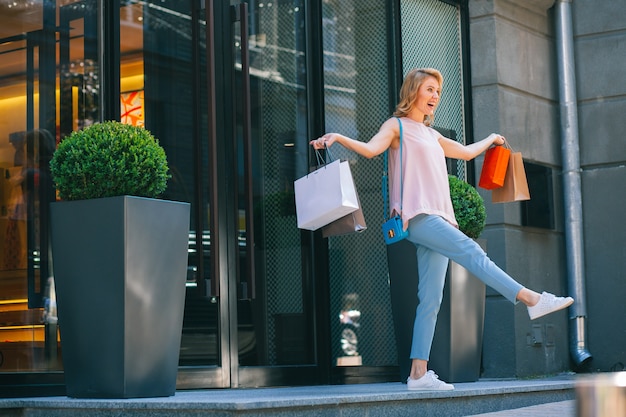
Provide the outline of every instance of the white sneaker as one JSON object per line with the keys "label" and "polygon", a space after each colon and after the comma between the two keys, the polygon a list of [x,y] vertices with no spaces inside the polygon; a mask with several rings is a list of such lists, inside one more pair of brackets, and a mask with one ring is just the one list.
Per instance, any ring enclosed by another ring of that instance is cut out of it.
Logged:
{"label": "white sneaker", "polygon": [[528,306],[528,312],[531,320],[533,320],[546,315],[563,309],[571,305],[574,301],[574,299],[570,297],[557,297],[551,293],[543,292],[538,303],[534,306]]}
{"label": "white sneaker", "polygon": [[418,379],[413,379],[409,376],[407,380],[407,384],[408,390],[454,390],[454,385],[446,383],[438,379],[438,376],[431,370],[426,373],[425,375]]}

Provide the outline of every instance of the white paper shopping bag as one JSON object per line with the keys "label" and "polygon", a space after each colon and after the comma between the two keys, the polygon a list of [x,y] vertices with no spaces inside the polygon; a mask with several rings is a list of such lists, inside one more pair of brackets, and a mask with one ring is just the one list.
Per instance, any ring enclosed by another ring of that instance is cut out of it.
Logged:
{"label": "white paper shopping bag", "polygon": [[355,211],[359,208],[358,200],[349,164],[347,161],[336,160],[319,168],[305,176],[295,181],[294,186],[298,228],[309,230],[316,230],[342,217]]}

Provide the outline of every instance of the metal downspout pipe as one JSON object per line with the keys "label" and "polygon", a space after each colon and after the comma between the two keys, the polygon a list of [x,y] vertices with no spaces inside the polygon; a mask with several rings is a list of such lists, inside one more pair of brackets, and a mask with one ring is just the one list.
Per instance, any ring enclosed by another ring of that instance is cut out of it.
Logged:
{"label": "metal downspout pipe", "polygon": [[573,46],[573,35],[571,9],[572,0],[557,0],[555,9],[556,13],[556,35],[558,70],[560,107],[561,143],[563,166],[563,180],[566,252],[569,294],[576,300],[570,308],[570,352],[573,360],[579,368],[587,364],[593,358],[586,347],[586,300],[585,289],[582,210],[581,183],[581,172],[579,156],[576,80]]}

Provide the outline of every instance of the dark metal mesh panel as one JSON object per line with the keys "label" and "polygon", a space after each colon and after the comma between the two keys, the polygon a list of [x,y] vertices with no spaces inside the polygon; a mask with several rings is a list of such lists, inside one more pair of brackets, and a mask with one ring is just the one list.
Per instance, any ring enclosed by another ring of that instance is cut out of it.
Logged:
{"label": "dark metal mesh panel", "polygon": [[[440,103],[435,114],[435,126],[456,131],[456,141],[465,143],[463,96],[463,71],[461,57],[460,8],[438,0],[406,0],[401,2],[401,21],[403,64],[404,74],[416,67],[432,67],[441,71],[444,78],[443,90]],[[465,178],[465,165],[464,161],[458,161],[457,171],[461,178]]]}
{"label": "dark metal mesh panel", "polygon": [[[355,349],[361,357],[363,365],[392,365],[397,363],[397,359],[390,306],[386,252],[380,231],[383,214],[381,190],[382,155],[369,161],[338,145],[332,148],[333,157],[349,160],[368,228],[362,234],[329,238],[331,301],[331,340],[336,357],[343,357],[354,347],[344,333],[342,348],[342,332],[355,332],[358,342]],[[390,116],[388,109],[388,86],[387,49],[386,0],[331,0],[323,2],[324,48],[326,132],[338,132],[366,142],[376,133],[381,123]],[[352,311],[352,323],[340,323],[341,311]],[[360,312],[360,318],[355,315],[356,311]]]}

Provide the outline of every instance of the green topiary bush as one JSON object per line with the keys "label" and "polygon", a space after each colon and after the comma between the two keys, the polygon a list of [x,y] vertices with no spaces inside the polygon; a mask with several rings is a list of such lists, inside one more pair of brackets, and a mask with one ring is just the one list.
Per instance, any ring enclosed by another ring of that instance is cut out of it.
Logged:
{"label": "green topiary bush", "polygon": [[484,229],[486,218],[486,211],[483,199],[474,187],[454,176],[449,175],[449,181],[451,197],[456,219],[459,225],[459,229],[469,237],[474,239],[478,238]]}
{"label": "green topiary bush", "polygon": [[52,177],[62,200],[78,200],[127,195],[154,198],[164,193],[169,177],[167,158],[164,150],[150,132],[142,127],[133,126],[114,121],[109,121],[92,125],[82,130],[73,132],[61,142],[53,155],[50,165]]}

